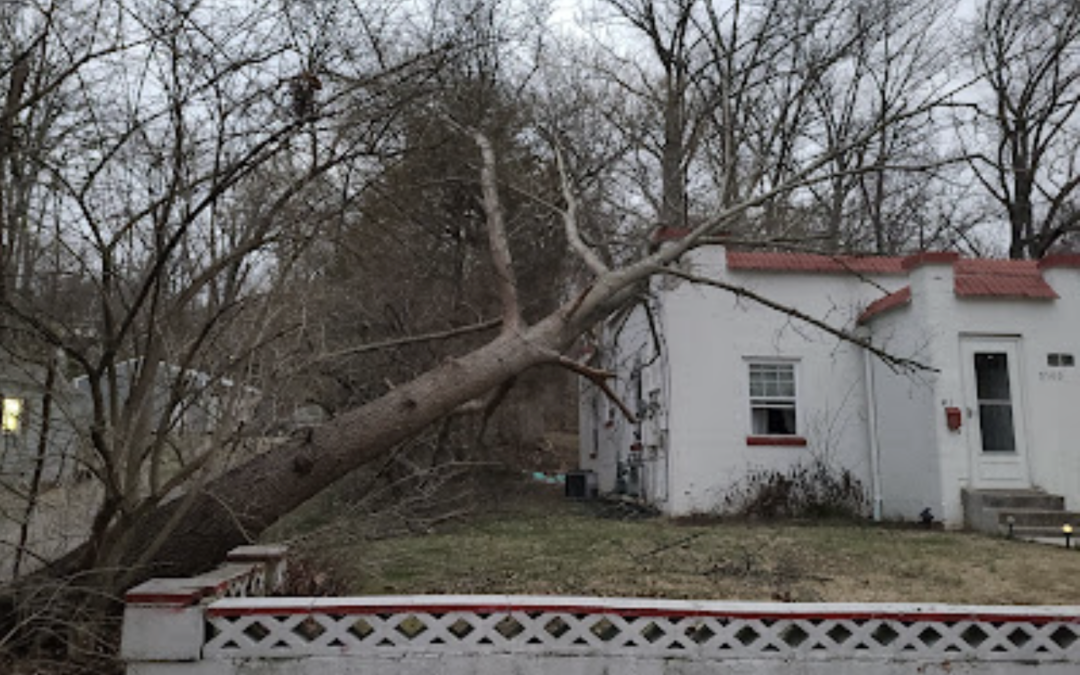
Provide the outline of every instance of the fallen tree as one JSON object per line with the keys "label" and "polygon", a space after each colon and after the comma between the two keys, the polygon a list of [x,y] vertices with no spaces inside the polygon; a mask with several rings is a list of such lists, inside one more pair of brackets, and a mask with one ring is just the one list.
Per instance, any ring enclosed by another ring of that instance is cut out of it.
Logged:
{"label": "fallen tree", "polygon": [[[115,592],[151,576],[184,576],[216,565],[230,548],[253,541],[268,527],[345,474],[378,458],[440,419],[467,405],[481,409],[499,400],[501,388],[522,372],[544,363],[563,366],[601,385],[610,375],[571,360],[566,353],[588,329],[641,296],[650,277],[669,274],[693,283],[711,283],[670,266],[732,219],[793,185],[742,203],[689,231],[680,239],[625,267],[609,270],[582,240],[572,207],[563,212],[567,238],[596,275],[586,290],[541,320],[527,326],[521,315],[505,231],[501,218],[495,171],[496,157],[483,133],[471,130],[483,157],[484,188],[490,248],[499,273],[503,305],[502,329],[494,340],[390,390],[386,395],[326,423],[304,429],[285,444],[260,455],[173,500],[140,513],[120,529],[127,540],[112,549],[123,554],[105,562],[95,556],[95,541],[80,548],[49,569],[49,576],[60,577],[97,568],[105,577],[97,583]],[[877,349],[862,339],[740,288],[722,285],[724,289],[812,324],[865,348],[900,368],[917,368],[919,364]],[[809,165],[799,182],[815,173],[816,165]]]}
{"label": "fallen tree", "polygon": [[[338,186],[321,180],[353,158],[371,156],[381,147],[382,120],[413,102],[408,96],[369,97],[372,137],[332,155],[329,142],[307,155],[295,149],[306,133],[314,136],[320,80],[306,70],[290,80],[293,116],[267,132],[258,118],[246,121],[241,133],[222,133],[212,165],[199,174],[189,164],[199,144],[185,136],[194,125],[185,122],[183,110],[196,117],[206,109],[185,94],[162,104],[176,126],[162,141],[170,161],[152,163],[166,189],[139,204],[115,231],[111,212],[94,213],[92,201],[80,202],[98,263],[93,310],[102,309],[100,344],[85,348],[76,320],[57,327],[56,316],[32,313],[17,294],[0,292],[0,305],[21,331],[77,361],[92,382],[94,419],[87,435],[96,454],[92,469],[108,492],[87,543],[14,587],[4,634],[28,623],[38,604],[20,602],[38,586],[60,587],[84,605],[109,606],[129,586],[152,576],[187,576],[216,565],[230,548],[255,540],[266,528],[349,472],[379,458],[441,419],[467,409],[489,415],[516,376],[539,365],[554,363],[605,387],[609,375],[571,359],[572,347],[593,326],[642,297],[655,274],[671,275],[691,284],[711,281],[675,266],[686,252],[752,217],[754,212],[836,174],[830,164],[836,154],[864,144],[897,120],[924,115],[934,103],[908,108],[881,120],[844,146],[804,153],[784,165],[783,180],[761,188],[695,224],[678,222],[682,237],[621,266],[588,242],[581,232],[581,197],[567,142],[552,140],[550,163],[561,187],[561,198],[548,206],[561,216],[566,244],[585,270],[579,292],[547,315],[530,321],[525,318],[505,218],[497,149],[487,134],[444,111],[434,113],[477,158],[484,234],[501,312],[498,334],[487,343],[441,363],[364,404],[292,432],[288,439],[222,472],[206,469],[217,461],[214,448],[192,461],[177,478],[154,477],[176,411],[187,407],[183,379],[200,365],[199,351],[228,354],[215,378],[223,382],[242,359],[232,357],[261,343],[271,304],[249,301],[248,320],[259,329],[238,340],[230,322],[245,309],[244,278],[258,254],[271,250],[290,266],[321,233],[302,231],[310,214],[300,207],[290,221],[279,216],[297,203],[315,202]],[[252,189],[254,207],[237,200],[233,248],[201,255],[194,232],[208,221],[206,241],[219,234],[223,195]],[[380,94],[432,76],[432,60],[414,60],[349,87]],[[157,364],[177,362],[168,409],[154,417],[146,402],[154,397]],[[146,365],[122,396],[119,387],[118,360],[133,354]],[[131,134],[125,127],[101,162],[122,162]],[[65,199],[84,199],[99,173],[90,173],[83,184],[65,185]],[[796,308],[785,308],[740,288],[723,288],[803,320]],[[237,70],[224,62],[203,89],[222,86]],[[129,124],[140,131],[154,128],[160,118],[150,114]],[[341,105],[340,120],[359,126],[355,106]],[[245,153],[230,154],[238,137],[255,138]],[[177,36],[188,38],[190,15],[178,18]],[[858,338],[817,323],[840,338],[870,348]],[[261,168],[266,170],[255,189],[243,181]],[[173,326],[198,313],[202,324]],[[304,236],[295,253],[284,244]],[[173,57],[182,65],[185,50],[173,48]],[[550,139],[562,139],[558,129],[544,129]],[[269,200],[267,186],[285,185]],[[10,110],[31,107],[16,100]],[[33,596],[52,603],[55,594]]]}

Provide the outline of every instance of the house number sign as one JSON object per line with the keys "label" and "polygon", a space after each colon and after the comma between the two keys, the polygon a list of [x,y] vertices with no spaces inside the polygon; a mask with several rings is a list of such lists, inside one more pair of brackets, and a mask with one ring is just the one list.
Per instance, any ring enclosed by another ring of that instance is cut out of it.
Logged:
{"label": "house number sign", "polygon": [[1046,382],[1061,382],[1065,380],[1065,376],[1064,372],[1057,370],[1044,370],[1039,372],[1039,380]]}

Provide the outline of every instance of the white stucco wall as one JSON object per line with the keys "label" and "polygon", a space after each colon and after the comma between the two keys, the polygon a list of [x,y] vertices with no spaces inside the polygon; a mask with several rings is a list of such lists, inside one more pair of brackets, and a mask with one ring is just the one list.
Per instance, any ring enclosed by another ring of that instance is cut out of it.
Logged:
{"label": "white stucco wall", "polygon": [[[1031,486],[1065,496],[1068,508],[1080,508],[1080,414],[1080,381],[1076,368],[1051,368],[1047,366],[1047,354],[1065,352],[1080,358],[1080,288],[1076,283],[1080,270],[1062,270],[1047,278],[1061,297],[1057,300],[1044,301],[956,299],[952,315],[956,337],[950,345],[957,366],[950,371],[961,374],[960,346],[964,337],[994,337],[1015,338],[1019,382],[1014,385],[1014,415],[1022,417],[1027,465]],[[944,463],[942,479],[947,484],[966,484],[971,481],[970,466],[977,451],[971,433],[973,420],[967,417],[961,434],[953,435],[952,443],[942,449],[943,457],[955,461]],[[962,382],[958,381],[939,392],[942,397],[954,397],[964,405],[969,405]]]}
{"label": "white stucco wall", "polygon": [[[1032,480],[1052,493],[1065,495],[1068,510],[1080,510],[1080,269],[1046,269],[1044,277],[1063,299],[1053,303],[1055,314],[1059,314],[1063,329],[1056,331],[1038,331],[1025,341],[1025,378],[1029,404],[1028,427]],[[1051,352],[1073,354],[1076,365],[1070,368],[1052,368],[1047,366],[1046,355]],[[1037,448],[1050,448],[1051,452],[1038,452]]]}
{"label": "white stucco wall", "polygon": [[[784,469],[817,455],[848,469],[870,489],[870,464],[862,355],[861,350],[795,318],[718,288],[682,283],[664,296],[671,385],[670,407],[673,414],[670,437],[672,495],[667,511],[676,514],[713,511],[749,469]],[[851,274],[800,274],[727,270],[721,247],[698,251],[691,260],[697,273],[725,280],[834,325],[851,329],[860,310],[883,292]],[[747,445],[747,436],[751,434],[748,358],[792,360],[796,365],[799,434],[807,439],[807,447]],[[874,278],[875,282],[891,292],[907,281],[902,276]]]}
{"label": "white stucco wall", "polygon": [[[1077,368],[1048,368],[1047,353],[1069,353],[1080,358],[1080,270],[1051,268],[1044,277],[1061,298],[1054,300],[956,297],[952,267],[948,264],[929,264],[912,271],[912,306],[875,318],[872,325],[875,343],[893,351],[922,353],[924,362],[940,371],[933,375],[896,375],[877,365],[875,372],[885,517],[912,518],[925,505],[949,526],[961,526],[963,517],[960,493],[964,487],[980,487],[973,475],[979,452],[973,430],[978,418],[972,399],[973,384],[966,381],[963,347],[967,340],[991,341],[1015,346],[1018,381],[1012,383],[1017,432],[1023,431],[1029,486],[1065,496],[1068,508],[1080,508],[1080,450],[1074,439],[1080,438],[1080,376]],[[944,409],[950,405],[963,410],[963,424],[959,432],[947,429]]]}
{"label": "white stucco wall", "polygon": [[[725,281],[835,326],[852,330],[859,312],[885,293],[911,286],[911,304],[876,316],[866,328],[877,346],[896,356],[914,359],[936,371],[896,373],[877,358],[869,359],[875,395],[869,396],[864,351],[798,319],[722,289],[666,279],[653,282],[654,335],[642,307],[608,325],[601,365],[619,374],[613,385],[622,399],[644,416],[641,423],[628,424],[608,400],[583,398],[583,413],[597,419],[596,435],[583,425],[582,464],[599,472],[602,491],[613,491],[635,459],[638,494],[672,515],[716,511],[750,469],[783,470],[818,456],[849,470],[870,489],[873,484],[870,401],[875,411],[882,513],[886,518],[915,519],[925,507],[951,527],[963,524],[961,489],[970,486],[995,487],[977,476],[979,452],[972,432],[977,421],[963,350],[969,340],[996,340],[1016,348],[1015,414],[1024,432],[1028,485],[1065,496],[1068,508],[1080,510],[1080,343],[1080,268],[1050,268],[1043,275],[1061,298],[1054,300],[956,297],[952,262],[931,259],[903,274],[866,277],[844,274],[727,269],[724,248],[717,246],[696,250],[681,263],[699,275]],[[798,390],[798,433],[808,441],[806,447],[750,444],[749,359],[778,359],[795,364]],[[952,406],[964,411],[962,429],[948,430],[944,409]],[[1048,367],[1048,353],[1073,354],[1074,367]],[[634,456],[629,448],[640,440],[644,450]],[[634,380],[640,372],[641,396]]]}
{"label": "white stucco wall", "polygon": [[622,491],[662,507],[666,501],[668,488],[666,452],[667,407],[658,404],[666,399],[666,353],[656,341],[663,340],[661,307],[651,307],[654,319],[651,325],[645,306],[639,305],[603,326],[604,338],[596,365],[617,375],[608,383],[620,400],[630,408],[636,419],[631,422],[611,399],[590,383],[583,385],[581,404],[582,425],[580,441],[581,467],[597,472],[599,490],[606,493]]}
{"label": "white stucco wall", "polygon": [[[935,385],[937,377],[935,373],[916,369],[898,371],[877,357],[870,357],[878,449],[881,492],[881,512],[884,519],[915,520],[924,508],[929,508],[938,518],[944,513],[941,483],[936,478],[939,472],[937,449]],[[875,345],[894,355],[910,358],[922,365],[933,367],[927,345],[932,334],[921,320],[921,316],[909,306],[875,318],[873,325],[873,340]]]}

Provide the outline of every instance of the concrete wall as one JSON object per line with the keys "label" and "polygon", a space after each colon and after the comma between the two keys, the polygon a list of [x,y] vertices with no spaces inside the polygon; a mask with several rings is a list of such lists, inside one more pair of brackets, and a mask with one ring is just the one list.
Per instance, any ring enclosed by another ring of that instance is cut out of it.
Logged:
{"label": "concrete wall", "polygon": [[913,673],[934,675],[1075,675],[1077,663],[1006,663],[958,661],[946,657],[936,662],[911,663],[867,660],[792,661],[755,659],[751,660],[729,659],[707,662],[691,657],[647,657],[535,655],[531,654],[419,654],[407,657],[370,655],[363,657],[310,657],[300,660],[207,661],[175,664],[131,664],[127,670],[128,675],[479,675],[549,675],[556,672],[562,675],[611,675],[615,673],[630,675],[909,675]]}

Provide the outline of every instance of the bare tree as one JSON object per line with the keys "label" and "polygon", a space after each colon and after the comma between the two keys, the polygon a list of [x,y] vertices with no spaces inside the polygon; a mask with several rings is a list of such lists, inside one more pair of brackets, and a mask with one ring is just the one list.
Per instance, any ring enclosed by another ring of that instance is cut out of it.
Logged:
{"label": "bare tree", "polygon": [[[950,230],[960,226],[943,210],[947,201],[936,196],[947,191],[940,174],[957,161],[935,148],[944,131],[928,115],[910,119],[901,124],[881,124],[920,93],[947,86],[947,78],[941,76],[948,58],[942,32],[948,25],[947,5],[934,2],[888,2],[851,6],[847,20],[854,26],[853,41],[839,68],[825,74],[813,94],[813,107],[820,119],[820,133],[828,146],[849,147],[835,155],[832,178],[814,188],[814,212],[805,215],[822,222],[815,227],[824,234],[826,250],[869,251],[881,254],[952,245],[958,236]],[[850,140],[877,126],[872,144],[849,146]]]}
{"label": "bare tree", "polygon": [[[927,218],[918,211],[940,161],[928,150],[934,130],[927,115],[904,116],[942,84],[934,79],[934,60],[940,53],[934,29],[942,15],[933,5],[906,3],[868,4],[830,1],[701,3],[644,1],[608,3],[620,18],[643,37],[653,63],[642,63],[639,55],[610,54],[606,73],[624,92],[616,111],[609,117],[619,124],[629,149],[625,159],[656,212],[654,222],[687,226],[712,209],[733,205],[750,195],[783,183],[801,166],[801,154],[832,147],[831,179],[816,184],[812,190],[785,194],[733,227],[742,238],[776,242],[793,241],[823,249],[892,251],[911,242],[906,234]],[[872,146],[860,140],[874,129]],[[699,212],[688,213],[689,195]],[[903,125],[888,122],[903,117]]]}
{"label": "bare tree", "polygon": [[89,581],[101,589],[123,588],[131,579],[119,562],[153,556],[155,546],[131,540],[145,513],[201,484],[253,449],[252,413],[261,387],[259,364],[267,347],[296,331],[277,319],[297,267],[326,221],[328,196],[357,199],[346,179],[367,180],[375,161],[394,150],[387,123],[440,57],[418,52],[332,61],[318,47],[302,51],[289,15],[255,5],[229,17],[215,3],[101,2],[93,5],[22,5],[5,27],[17,38],[4,75],[2,209],[0,269],[4,348],[19,359],[49,361],[59,351],[63,378],[75,378],[68,415],[82,439],[78,472],[90,475],[100,490],[79,565],[96,573]]}
{"label": "bare tree", "polygon": [[1075,201],[1080,180],[1077,158],[1080,147],[1080,29],[1080,7],[1067,0],[1024,0],[1017,2],[993,0],[982,5],[973,35],[975,64],[990,92],[989,100],[975,108],[976,129],[988,135],[987,149],[977,152],[971,166],[984,189],[1007,218],[1010,228],[1009,256],[1013,258],[1042,258],[1059,240],[1080,226],[1080,212]]}

